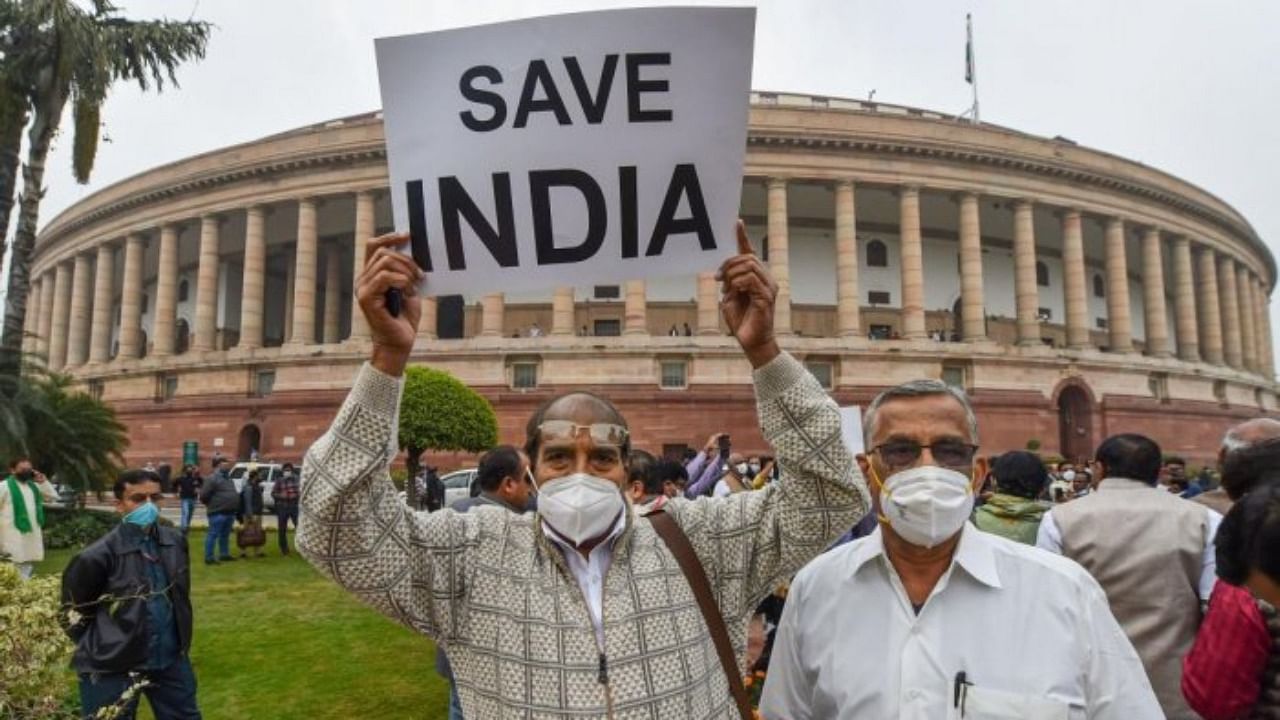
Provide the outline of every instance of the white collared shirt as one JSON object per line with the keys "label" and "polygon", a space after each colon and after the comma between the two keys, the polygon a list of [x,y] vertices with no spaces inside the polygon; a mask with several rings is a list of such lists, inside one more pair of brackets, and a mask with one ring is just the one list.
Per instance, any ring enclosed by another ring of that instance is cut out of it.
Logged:
{"label": "white collared shirt", "polygon": [[[771,720],[934,719],[961,717],[954,705],[957,674],[965,673],[969,717],[1076,718],[1143,720],[1163,717],[1140,660],[1109,609],[1105,595],[1094,579],[1075,562],[980,531],[967,522],[950,567],[941,577],[919,614],[915,613],[900,580],[884,551],[881,530],[820,556],[801,571],[792,583],[776,638],[761,705],[762,716]],[[977,707],[1001,707],[1012,715],[981,715]]]}
{"label": "white collared shirt", "polygon": [[589,615],[592,621],[599,647],[604,649],[603,610],[603,579],[611,563],[613,541],[624,531],[627,512],[619,512],[618,518],[608,535],[589,552],[588,557],[584,559],[580,552],[571,545],[563,540],[543,521],[541,525],[544,534],[561,549],[570,570],[574,576],[585,598]]}

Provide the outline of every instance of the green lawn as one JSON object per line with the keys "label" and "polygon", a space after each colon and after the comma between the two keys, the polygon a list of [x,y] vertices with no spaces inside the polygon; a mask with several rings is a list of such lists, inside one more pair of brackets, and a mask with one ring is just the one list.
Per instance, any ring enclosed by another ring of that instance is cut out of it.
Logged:
{"label": "green lawn", "polygon": [[[199,687],[199,703],[205,719],[336,718],[447,718],[448,686],[435,672],[433,643],[372,611],[316,571],[295,553],[281,558],[270,530],[267,557],[209,566],[202,563],[204,533],[193,529],[191,537],[192,587],[195,620],[194,641],[191,656]],[[42,574],[60,573],[74,552],[53,550],[36,571]],[[150,718],[145,701],[139,717]]]}

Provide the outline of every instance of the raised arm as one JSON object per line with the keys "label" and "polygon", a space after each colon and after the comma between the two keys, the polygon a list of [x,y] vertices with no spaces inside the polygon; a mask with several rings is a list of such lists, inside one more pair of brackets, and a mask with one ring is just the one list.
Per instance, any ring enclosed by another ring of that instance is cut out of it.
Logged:
{"label": "raised arm", "polygon": [[[420,311],[416,288],[420,272],[410,259],[393,249],[408,237],[392,234],[370,241],[365,267],[358,281],[357,296],[368,322],[373,342],[372,358],[362,369],[331,427],[305,454],[300,493],[300,518],[297,542],[300,552],[323,573],[390,618],[434,637],[448,636],[453,623],[451,613],[461,607],[468,552],[480,535],[478,517],[453,513],[415,513],[400,501],[387,469],[397,452],[398,413],[403,373],[416,332]],[[386,309],[385,292],[395,286],[405,295],[401,315],[393,318]]]}
{"label": "raised arm", "polygon": [[753,252],[739,223],[739,255],[726,262],[719,273],[723,284],[722,313],[753,367],[758,415],[765,439],[773,446],[782,477],[761,491],[737,493],[729,497],[678,504],[673,512],[689,537],[717,592],[721,610],[727,619],[737,619],[751,610],[761,599],[819,553],[864,514],[869,503],[866,485],[842,439],[838,407],[799,362],[779,349],[773,335],[773,313],[777,287]]}

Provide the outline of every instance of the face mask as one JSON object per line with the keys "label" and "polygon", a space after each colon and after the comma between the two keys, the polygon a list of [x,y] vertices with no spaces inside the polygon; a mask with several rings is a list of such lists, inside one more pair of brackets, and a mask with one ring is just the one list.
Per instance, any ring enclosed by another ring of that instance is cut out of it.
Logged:
{"label": "face mask", "polygon": [[1062,479],[1068,482],[1074,481],[1076,477],[1076,474],[1074,470],[1067,470],[1062,473]]}
{"label": "face mask", "polygon": [[617,485],[607,480],[584,473],[577,473],[557,479],[543,488],[538,488],[537,504],[539,514],[556,532],[576,545],[581,545],[584,541],[601,536],[610,528],[625,507],[625,501]]}
{"label": "face mask", "polygon": [[914,545],[931,548],[949,538],[959,531],[972,512],[974,501],[970,478],[956,471],[926,464],[893,474],[882,487],[880,495],[881,510],[893,530],[906,541]]}
{"label": "face mask", "polygon": [[292,478],[293,476],[293,472],[291,471],[286,471],[282,474],[284,478]]}
{"label": "face mask", "polygon": [[33,470],[24,470],[24,471],[17,473],[16,476],[18,479],[29,482],[34,479],[35,475]]}
{"label": "face mask", "polygon": [[734,467],[734,469],[739,476],[743,476],[747,475],[749,471],[749,467],[747,463],[743,462],[744,463],[737,463]]}
{"label": "face mask", "polygon": [[152,501],[147,501],[123,517],[125,523],[126,522],[145,529],[154,524],[159,514],[157,506]]}
{"label": "face mask", "polygon": [[760,470],[760,465],[757,463],[752,463],[748,465],[749,472],[753,475],[758,474]]}

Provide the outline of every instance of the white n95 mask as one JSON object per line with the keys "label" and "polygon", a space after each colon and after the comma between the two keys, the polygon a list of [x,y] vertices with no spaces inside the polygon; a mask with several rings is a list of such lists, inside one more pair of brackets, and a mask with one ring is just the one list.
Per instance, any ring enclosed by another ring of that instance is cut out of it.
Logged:
{"label": "white n95 mask", "polygon": [[612,525],[625,507],[625,501],[617,485],[610,481],[584,473],[575,473],[546,483],[538,489],[538,513],[553,530],[576,545],[581,545],[584,541],[603,535]]}
{"label": "white n95 mask", "polygon": [[882,487],[880,495],[881,510],[895,532],[910,544],[929,548],[936,546],[959,531],[972,512],[974,500],[970,478],[956,471],[934,465],[921,465],[891,475]]}

